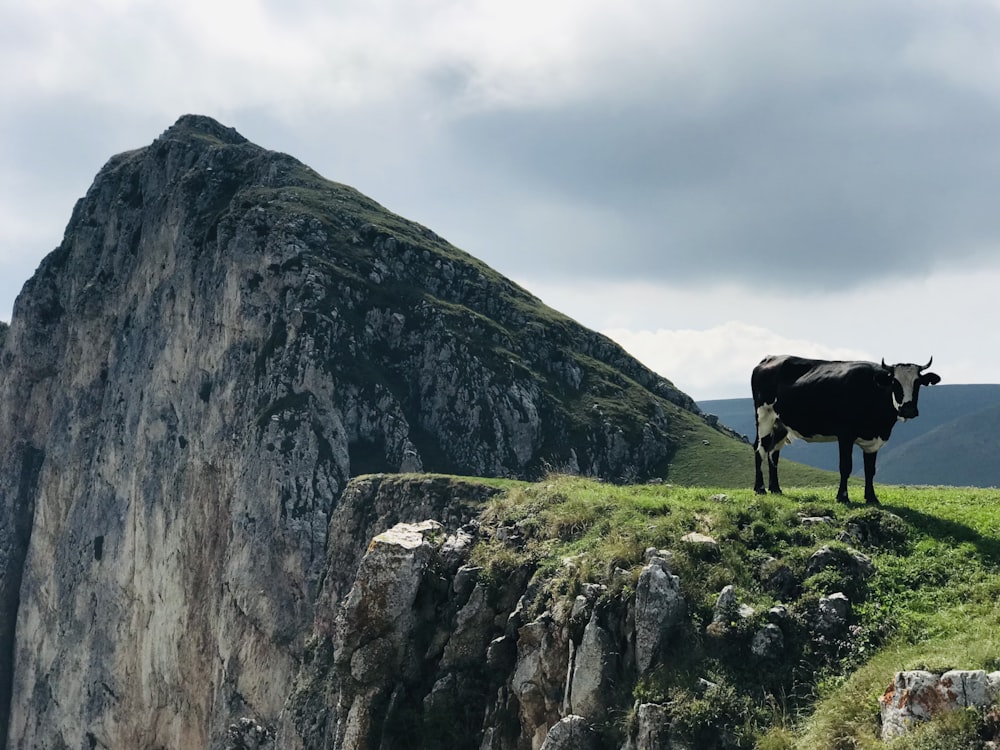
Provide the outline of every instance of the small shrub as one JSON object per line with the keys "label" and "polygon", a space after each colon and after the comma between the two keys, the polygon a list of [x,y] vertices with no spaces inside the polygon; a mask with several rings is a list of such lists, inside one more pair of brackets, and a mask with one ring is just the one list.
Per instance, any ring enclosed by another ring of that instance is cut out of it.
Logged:
{"label": "small shrub", "polygon": [[984,747],[980,732],[983,723],[981,710],[971,707],[943,713],[931,720],[915,727],[911,732],[888,743],[887,748],[891,750],[978,750]]}
{"label": "small shrub", "polygon": [[857,544],[867,547],[881,549],[889,551],[904,551],[908,545],[910,532],[908,525],[898,516],[878,508],[866,508],[846,518],[845,529],[850,536],[855,539]]}
{"label": "small shrub", "polygon": [[728,684],[710,686],[701,696],[695,696],[686,691],[675,691],[672,696],[672,732],[682,743],[686,741],[689,746],[707,750],[718,748],[753,748],[756,742],[754,727],[761,724],[760,709],[746,696],[739,693]]}
{"label": "small shrub", "polygon": [[795,744],[795,739],[794,734],[784,727],[775,727],[766,734],[758,739],[755,746],[756,750],[794,750]]}

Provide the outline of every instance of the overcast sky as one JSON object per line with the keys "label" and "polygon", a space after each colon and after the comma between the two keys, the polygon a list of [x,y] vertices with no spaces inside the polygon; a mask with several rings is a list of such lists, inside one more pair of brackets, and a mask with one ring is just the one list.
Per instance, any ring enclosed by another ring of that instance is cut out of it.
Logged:
{"label": "overcast sky", "polygon": [[428,227],[586,325],[606,333],[696,399],[749,396],[749,370],[768,352],[925,363],[930,356],[945,383],[1000,382],[1000,2],[982,0],[758,0],[754,3],[713,0],[171,0],[0,0],[0,319],[9,320],[14,298],[43,256],[58,245],[73,206],[110,155],[148,144],[185,112],[211,115],[263,147],[290,153],[328,178],[354,186],[393,211]]}

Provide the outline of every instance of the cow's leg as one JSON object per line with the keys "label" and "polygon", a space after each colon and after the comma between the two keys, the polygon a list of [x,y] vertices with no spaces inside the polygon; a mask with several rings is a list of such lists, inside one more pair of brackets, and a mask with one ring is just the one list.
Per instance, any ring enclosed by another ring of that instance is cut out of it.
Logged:
{"label": "cow's leg", "polygon": [[781,494],[781,490],[778,481],[777,467],[778,451],[782,445],[787,433],[777,416],[773,402],[757,405],[755,411],[756,440],[754,444],[755,450],[755,479],[754,490],[759,494],[765,493],[762,465],[765,456],[768,464],[768,490],[773,493]]}
{"label": "cow's leg", "polygon": [[776,494],[783,494],[779,485],[778,474],[778,462],[780,454],[780,450],[774,450],[768,454],[769,482],[769,492]]}
{"label": "cow's leg", "polygon": [[777,467],[779,455],[779,450],[774,449],[774,433],[762,437],[758,437],[755,441],[755,478],[754,489],[757,494],[765,494],[762,464],[766,454],[768,467],[768,491],[775,494],[781,494],[778,478],[778,472]]}
{"label": "cow's leg", "polygon": [[876,470],[876,463],[877,451],[863,453],[865,481],[865,497],[866,503],[875,504],[880,504],[874,490],[873,481]]}
{"label": "cow's leg", "polygon": [[754,443],[755,478],[754,483],[754,491],[758,494],[766,494],[762,469],[763,457],[763,450],[761,447],[759,435]]}
{"label": "cow's leg", "polygon": [[[765,494],[765,488],[762,467],[765,451],[763,443],[763,437],[761,433],[761,427],[762,417],[769,417],[769,411],[763,410],[763,406],[758,406],[755,398],[755,428],[756,432],[754,444],[755,477],[754,482],[754,491],[758,494]],[[770,428],[770,419],[765,420],[765,432],[769,432]]]}
{"label": "cow's leg", "polygon": [[842,437],[838,439],[839,449],[839,454],[840,484],[837,495],[837,501],[845,503],[849,503],[848,490],[848,479],[852,470],[852,454],[854,443],[853,439]]}

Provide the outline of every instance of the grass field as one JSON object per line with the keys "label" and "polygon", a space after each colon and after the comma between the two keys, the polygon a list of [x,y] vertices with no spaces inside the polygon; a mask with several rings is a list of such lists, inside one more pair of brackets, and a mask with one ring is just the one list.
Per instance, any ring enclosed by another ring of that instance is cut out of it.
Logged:
{"label": "grass field", "polygon": [[[518,550],[494,541],[481,543],[474,557],[490,575],[501,576],[514,565],[530,562],[542,571],[553,596],[571,596],[587,582],[608,583],[615,571],[630,570],[637,577],[646,547],[672,550],[671,571],[679,576],[695,634],[703,632],[721,588],[735,584],[741,601],[757,613],[742,626],[746,633],[759,626],[769,608],[782,603],[801,633],[820,597],[839,591],[847,592],[853,605],[849,635],[826,645],[792,637],[783,662],[771,665],[767,674],[746,667],[746,651],[713,652],[694,641],[669,673],[662,670],[635,687],[637,698],[672,702],[677,711],[685,680],[700,676],[726,688],[730,697],[721,710],[738,747],[825,749],[886,747],[878,738],[877,702],[897,670],[998,669],[1000,657],[1000,490],[877,486],[881,507],[838,504],[829,474],[802,474],[828,483],[802,487],[788,485],[783,496],[756,496],[744,481],[749,446],[745,453],[733,457],[739,489],[673,485],[617,486],[574,477],[554,476],[534,484],[514,485],[483,511],[484,523],[515,525],[527,540]],[[975,747],[982,716],[963,716],[931,724],[892,747],[933,748]],[[824,545],[847,558],[853,548],[865,554],[875,566],[873,575],[860,576],[847,565],[809,575],[808,558]],[[719,542],[719,554],[711,559],[689,551],[679,540],[691,530],[708,534]],[[766,571],[787,568],[796,583],[793,592],[776,592]],[[694,440],[691,452],[713,447]],[[676,475],[686,472],[682,456]],[[797,475],[790,464],[788,479]]]}

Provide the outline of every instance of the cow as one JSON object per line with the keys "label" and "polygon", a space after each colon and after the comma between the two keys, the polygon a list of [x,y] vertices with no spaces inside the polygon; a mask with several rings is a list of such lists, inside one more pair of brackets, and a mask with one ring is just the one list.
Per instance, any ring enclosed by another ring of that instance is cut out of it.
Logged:
{"label": "cow", "polygon": [[754,490],[765,495],[762,461],[767,458],[769,474],[768,491],[780,494],[778,463],[780,450],[794,438],[815,442],[838,442],[840,478],[837,501],[849,503],[847,484],[852,468],[852,450],[856,443],[863,451],[866,503],[879,504],[873,485],[877,452],[887,441],[896,422],[917,418],[919,386],[938,384],[942,378],[932,372],[926,372],[933,360],[923,366],[902,363],[891,366],[860,361],[826,361],[787,355],[765,357],[752,371],[751,384],[756,421]]}

